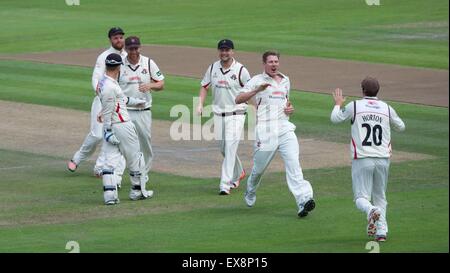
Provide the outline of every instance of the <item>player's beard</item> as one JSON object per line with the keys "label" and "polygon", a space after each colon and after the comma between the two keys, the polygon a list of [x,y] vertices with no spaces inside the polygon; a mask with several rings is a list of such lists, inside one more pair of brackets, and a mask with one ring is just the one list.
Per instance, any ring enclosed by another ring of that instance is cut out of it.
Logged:
{"label": "player's beard", "polygon": [[112,47],[117,50],[120,51],[123,49],[124,45],[125,44],[121,42],[117,42],[119,43],[112,44]]}

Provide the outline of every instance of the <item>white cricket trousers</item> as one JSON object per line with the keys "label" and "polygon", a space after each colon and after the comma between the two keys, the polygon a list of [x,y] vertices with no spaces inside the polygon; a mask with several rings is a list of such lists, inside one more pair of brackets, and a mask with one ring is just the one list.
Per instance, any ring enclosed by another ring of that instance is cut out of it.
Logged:
{"label": "white cricket trousers", "polygon": [[243,171],[243,166],[237,154],[238,147],[245,121],[245,115],[237,115],[221,116],[214,114],[214,124],[216,139],[219,140],[220,150],[224,158],[222,165],[220,184],[220,191],[230,191],[233,182],[237,182]]}
{"label": "white cricket trousers", "polygon": [[[79,150],[75,154],[72,159],[77,165],[84,161],[92,155],[95,151],[98,144],[102,143],[103,137],[103,124],[97,121],[97,116],[100,112],[102,108],[101,102],[98,96],[95,96],[92,103],[91,110],[91,114],[90,131],[86,137]],[[105,160],[105,156],[103,150],[103,144],[101,150],[96,162],[94,169],[95,171],[100,172],[104,168]],[[125,166],[125,160],[121,159],[116,173],[121,175],[123,173]]]}
{"label": "white cricket trousers", "polygon": [[381,211],[380,222],[382,226],[377,228],[377,233],[387,233],[387,223],[386,214],[387,204],[386,193],[388,178],[390,162],[389,158],[364,158],[360,159],[354,159],[352,162],[352,183],[354,198],[357,208],[364,212],[368,215],[373,207],[374,206],[378,207]]}
{"label": "white cricket trousers", "polygon": [[[102,142],[103,136],[103,124],[97,121],[97,114],[101,111],[102,107],[99,97],[95,95],[91,108],[91,114],[90,131],[86,137],[79,150],[74,155],[72,160],[78,165],[92,155],[95,151],[98,144]],[[97,164],[102,165],[104,161],[104,156],[100,153],[99,157],[97,160]]]}
{"label": "white cricket trousers", "polygon": [[152,118],[152,114],[151,110],[140,111],[128,110],[129,115],[131,120],[135,126],[137,133],[140,145],[140,149],[143,154],[144,159],[145,163],[145,174],[149,173],[152,165],[153,153],[151,143],[151,132]]}
{"label": "white cricket trousers", "polygon": [[135,197],[145,191],[145,183],[148,181],[144,181],[145,163],[140,149],[139,142],[135,126],[130,120],[126,122],[112,124],[112,131],[120,142],[118,145],[114,145],[108,142],[104,141],[104,148],[105,162],[103,172],[103,181],[105,202],[117,198],[117,180],[115,176],[116,170],[120,163],[122,156],[125,157],[130,176],[131,186],[130,198],[134,196]]}
{"label": "white cricket trousers", "polygon": [[299,160],[299,146],[297,137],[293,131],[288,131],[277,136],[277,134],[271,134],[268,138],[267,136],[261,137],[261,130],[257,130],[255,150],[254,154],[252,171],[247,181],[247,191],[251,193],[255,193],[260,184],[262,175],[272,160],[278,150],[285,164],[286,178],[289,189],[295,198],[298,207],[302,206],[309,200],[313,198],[313,190],[310,182],[304,179]]}

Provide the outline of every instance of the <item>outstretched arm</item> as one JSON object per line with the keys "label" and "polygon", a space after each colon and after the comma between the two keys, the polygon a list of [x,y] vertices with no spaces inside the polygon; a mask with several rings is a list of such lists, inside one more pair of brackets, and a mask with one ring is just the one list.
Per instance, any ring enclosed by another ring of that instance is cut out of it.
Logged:
{"label": "outstretched arm", "polygon": [[353,116],[353,109],[352,107],[348,107],[350,105],[347,105],[347,107],[340,109],[344,103],[346,99],[343,95],[342,91],[339,87],[332,93],[335,104],[335,105],[332,111],[330,119],[332,123],[339,123],[343,122],[347,120]]}
{"label": "outstretched arm", "polygon": [[400,132],[405,130],[405,125],[401,118],[400,118],[396,112],[393,108],[389,106],[390,116],[390,121],[393,126],[392,126],[394,130],[399,131],[401,131]]}
{"label": "outstretched arm", "polygon": [[235,100],[235,103],[238,104],[244,103],[248,101],[258,93],[265,90],[266,88],[270,86],[270,84],[269,83],[266,83],[259,85],[257,88],[248,92],[242,93],[237,96]]}

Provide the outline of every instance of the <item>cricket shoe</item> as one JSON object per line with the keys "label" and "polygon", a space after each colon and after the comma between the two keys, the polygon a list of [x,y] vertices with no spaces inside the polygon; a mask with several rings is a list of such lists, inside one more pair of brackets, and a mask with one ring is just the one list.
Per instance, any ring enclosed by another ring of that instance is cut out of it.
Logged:
{"label": "cricket shoe", "polygon": [[140,200],[152,198],[154,194],[155,193],[151,190],[146,191],[146,192],[145,196],[141,191],[142,190],[136,190],[132,189],[130,192],[129,196],[131,200],[135,201]]}
{"label": "cricket shoe", "polygon": [[314,199],[310,199],[302,206],[300,206],[300,208],[298,212],[298,216],[302,218],[302,217],[306,217],[309,213],[310,212],[315,208],[315,203]]}
{"label": "cricket shoe", "polygon": [[230,195],[230,191],[228,190],[221,190],[219,193],[219,195]]}
{"label": "cricket shoe", "polygon": [[244,197],[244,199],[248,207],[253,207],[256,201],[256,193],[251,193],[247,191],[246,190]]}
{"label": "cricket shoe", "polygon": [[385,235],[376,235],[375,237],[375,241],[380,242],[385,242],[387,240],[387,236]]}
{"label": "cricket shoe", "polygon": [[377,222],[380,218],[381,214],[381,212],[379,208],[375,207],[370,212],[368,217],[367,234],[367,235],[371,237],[375,235],[377,230]]}
{"label": "cricket shoe", "polygon": [[115,205],[120,203],[120,201],[117,197],[117,199],[110,200],[105,202],[105,205]]}
{"label": "cricket shoe", "polygon": [[152,190],[148,190],[144,196],[143,194],[144,199],[148,199],[153,197],[154,193],[154,191]]}
{"label": "cricket shoe", "polygon": [[239,187],[240,183],[242,180],[246,175],[246,174],[245,170],[243,170],[240,176],[237,181],[231,183],[231,189],[234,189]]}
{"label": "cricket shoe", "polygon": [[72,160],[70,160],[67,164],[67,169],[72,172],[76,172],[75,171],[77,168],[77,164]]}

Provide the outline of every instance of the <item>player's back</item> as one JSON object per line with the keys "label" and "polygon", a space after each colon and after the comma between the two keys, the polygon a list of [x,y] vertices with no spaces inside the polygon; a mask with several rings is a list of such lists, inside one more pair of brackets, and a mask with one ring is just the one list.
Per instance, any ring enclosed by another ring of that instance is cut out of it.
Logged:
{"label": "player's back", "polygon": [[101,101],[104,108],[108,108],[112,111],[111,122],[114,123],[125,122],[129,120],[129,115],[126,106],[127,98],[122,91],[116,80],[113,79],[106,75],[104,75],[100,80],[97,86],[97,93]]}
{"label": "player's back", "polygon": [[365,97],[364,99],[353,101],[353,110],[352,127],[351,131],[352,135],[351,150],[353,159],[370,157],[381,158],[389,158],[391,155],[391,130],[390,126],[391,110],[390,106],[386,103],[374,97]]}

